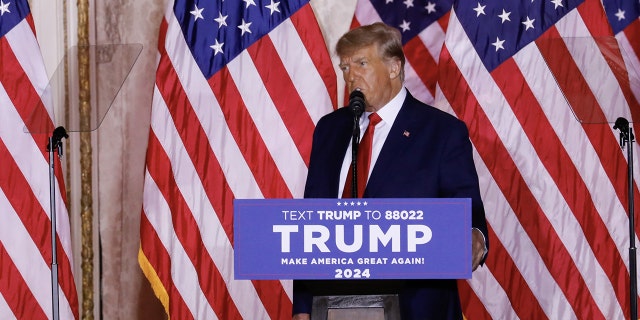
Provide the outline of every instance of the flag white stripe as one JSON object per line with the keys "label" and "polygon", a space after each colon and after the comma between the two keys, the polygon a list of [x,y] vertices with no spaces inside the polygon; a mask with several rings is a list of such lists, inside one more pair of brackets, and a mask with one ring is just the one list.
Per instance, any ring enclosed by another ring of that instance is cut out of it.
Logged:
{"label": "flag white stripe", "polygon": [[431,103],[434,99],[434,97],[419,77],[411,65],[409,61],[406,61],[405,66],[405,78],[404,85],[411,93],[415,97],[421,101],[427,103]]}
{"label": "flag white stripe", "polygon": [[148,171],[146,171],[144,183],[144,213],[152,226],[153,226],[160,240],[171,258],[171,277],[174,285],[195,319],[218,319],[205,297],[200,286],[197,276],[197,272],[183,248],[174,231],[171,218],[172,214],[168,205]]}
{"label": "flag white stripe", "polygon": [[[282,24],[277,27],[268,35],[271,39],[278,54],[284,62],[284,65],[302,101],[314,124],[323,116],[332,111],[332,102],[328,92],[317,90],[317,83],[323,83],[323,79],[316,68],[303,43],[301,38],[291,20],[285,20]],[[285,63],[288,61],[298,61],[298,64]]]}
{"label": "flag white stripe", "polygon": [[442,28],[440,24],[436,22],[431,24],[426,28],[421,31],[418,36],[435,62],[439,61],[440,54],[445,37],[445,32]]}
{"label": "flag white stripe", "polygon": [[[29,25],[26,20],[23,20],[4,36],[5,37],[25,73],[30,80],[30,84],[35,90],[40,97],[48,84],[47,73],[40,55],[36,56],[32,52],[40,52],[39,46],[35,37]],[[45,99],[41,101],[46,108],[50,115],[52,111],[51,101]]]}
{"label": "flag white stripe", "polygon": [[362,25],[368,25],[382,20],[378,13],[371,3],[372,2],[366,1],[357,1],[355,12],[355,16],[358,22]]}
{"label": "flag white stripe", "polygon": [[480,268],[473,272],[473,278],[469,281],[467,281],[472,289],[481,300],[487,311],[494,319],[510,319],[515,320],[520,318],[512,307],[508,296],[504,290],[497,281],[491,272],[488,268]]}
{"label": "flag white stripe", "polygon": [[[536,152],[507,102],[477,56],[470,40],[462,35],[466,33],[453,29],[461,26],[453,13],[448,32],[459,36],[456,40],[451,39],[451,43],[455,43],[455,50],[451,50],[452,58],[467,77],[467,82],[470,88],[482,105],[486,115],[503,142],[523,177],[544,213],[555,230],[563,230],[556,233],[566,247],[573,260],[577,262],[576,266],[582,275],[591,292],[596,292],[596,284],[601,285],[597,290],[606,290],[611,296],[615,296],[614,290],[595,257],[585,238],[579,223],[575,219],[574,215],[567,210],[567,205],[554,182],[538,158]],[[594,300],[605,315],[611,314],[611,306],[605,301]],[[472,55],[460,55],[462,51],[472,52]],[[520,154],[530,155],[527,157],[519,157]],[[564,211],[568,214],[556,214]],[[518,146],[515,151],[512,146]]]}
{"label": "flag white stripe", "polygon": [[[577,10],[573,10],[557,23],[556,27],[561,36],[566,38],[567,47],[577,65],[589,86],[590,90],[595,96],[603,114],[605,114],[608,121],[613,123],[619,117],[625,117],[631,119],[629,107],[614,75],[604,58],[593,38],[591,38],[588,30]],[[585,34],[583,37],[577,36]],[[586,107],[584,106],[574,106],[577,107]]]}
{"label": "flag white stripe", "polygon": [[0,315],[2,315],[2,319],[5,320],[12,320],[17,319],[10,308],[9,307],[4,297],[0,291]]}
{"label": "flag white stripe", "polygon": [[[263,140],[276,164],[277,168],[293,195],[302,196],[304,189],[304,180],[299,177],[306,177],[307,171],[306,165],[299,152],[262,81],[256,81],[251,79],[259,79],[260,76],[252,59],[247,51],[243,51],[240,55],[226,65],[235,83],[239,84],[238,89],[249,112]],[[242,197],[242,194],[236,194],[236,197]]]}
{"label": "flag white stripe", "polygon": [[[180,139],[176,139],[179,135],[174,125],[158,125],[162,119],[167,119],[171,114],[165,113],[167,109],[165,104],[159,101],[154,101],[154,106],[163,106],[155,109],[151,121],[152,128],[162,146],[173,146],[168,153],[176,182],[185,201],[189,208],[191,213],[195,213],[194,219],[198,226],[199,232],[202,238],[203,244],[226,283],[230,294],[236,303],[238,309],[245,319],[260,319],[266,317],[266,312],[253,286],[250,281],[235,281],[233,275],[234,270],[233,257],[233,249],[213,207],[209,201],[203,201],[207,196],[191,160]],[[160,96],[159,91],[154,91],[154,97]]]}

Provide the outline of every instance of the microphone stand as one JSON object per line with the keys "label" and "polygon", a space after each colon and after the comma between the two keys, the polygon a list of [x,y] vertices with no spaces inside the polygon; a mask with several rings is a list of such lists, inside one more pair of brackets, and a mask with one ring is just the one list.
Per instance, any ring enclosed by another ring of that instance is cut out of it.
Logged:
{"label": "microphone stand", "polygon": [[57,257],[56,224],[55,186],[55,167],[54,154],[57,150],[59,156],[63,157],[62,138],[69,138],[64,127],[60,126],[55,129],[52,135],[49,139],[47,150],[49,153],[49,173],[50,195],[50,207],[51,213],[50,217],[51,225],[51,234],[52,256],[51,269],[52,291],[52,304],[53,320],[59,320],[59,289]]}
{"label": "microphone stand", "polygon": [[352,183],[351,198],[357,198],[358,196],[357,192],[358,188],[357,183],[357,174],[358,176],[357,167],[357,154],[359,146],[360,138],[360,128],[359,124],[360,114],[354,113],[353,129],[352,138],[352,159],[351,163],[352,171]]}
{"label": "microphone stand", "polygon": [[628,191],[629,233],[630,237],[629,258],[630,296],[630,319],[638,319],[637,292],[637,266],[636,257],[634,216],[633,169],[633,149],[634,135],[627,119],[621,117],[617,119],[613,128],[620,130],[620,144],[623,150],[626,144],[627,148],[628,171],[627,171]]}
{"label": "microphone stand", "polygon": [[363,93],[358,88],[350,93],[349,98],[349,108],[354,116],[352,136],[352,160],[351,164],[352,174],[352,183],[351,198],[358,198],[358,193],[357,178],[358,174],[357,169],[357,156],[360,140],[360,131],[359,120],[365,109],[365,98]]}

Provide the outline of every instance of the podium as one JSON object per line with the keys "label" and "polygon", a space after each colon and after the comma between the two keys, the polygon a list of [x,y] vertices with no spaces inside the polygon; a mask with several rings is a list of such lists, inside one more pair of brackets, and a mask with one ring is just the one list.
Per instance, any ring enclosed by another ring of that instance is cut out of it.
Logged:
{"label": "podium", "polygon": [[320,296],[314,297],[311,318],[315,320],[400,320],[400,313],[398,295],[337,295],[335,296]]}
{"label": "podium", "polygon": [[263,280],[297,279],[300,286],[293,289],[314,296],[312,304],[312,319],[400,319],[400,308],[398,296],[408,285],[407,280],[446,279],[469,279],[471,275],[471,198],[458,199],[438,198],[376,199],[234,199],[234,279]]}

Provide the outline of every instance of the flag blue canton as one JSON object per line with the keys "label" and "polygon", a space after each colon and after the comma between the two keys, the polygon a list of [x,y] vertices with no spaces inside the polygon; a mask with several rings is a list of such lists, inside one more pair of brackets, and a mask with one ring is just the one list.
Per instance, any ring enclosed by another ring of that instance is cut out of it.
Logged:
{"label": "flag blue canton", "polygon": [[174,13],[181,26],[182,32],[194,58],[205,77],[209,78],[237,56],[245,49],[272,30],[310,1],[306,0],[290,0],[286,1],[264,0],[225,0],[212,1],[176,0],[173,7]]}
{"label": "flag blue canton", "polygon": [[30,11],[28,4],[26,0],[14,0],[5,2],[4,0],[0,0],[0,37],[4,37],[6,33],[10,31],[14,27],[28,15]]}
{"label": "flag blue canton", "polygon": [[454,5],[455,11],[461,24],[466,32],[487,69],[491,71],[537,38],[569,12],[585,0],[546,0],[492,1],[462,0]]}
{"label": "flag blue canton", "polygon": [[631,23],[640,17],[640,1],[620,0],[603,0],[603,4],[609,21],[615,35],[616,34],[623,30]]}
{"label": "flag blue canton", "polygon": [[394,26],[402,31],[402,39],[403,45],[416,36],[423,30],[447,13],[452,8],[453,0],[406,0],[402,1],[380,0],[372,0],[371,3],[379,14],[382,21],[391,26]]}

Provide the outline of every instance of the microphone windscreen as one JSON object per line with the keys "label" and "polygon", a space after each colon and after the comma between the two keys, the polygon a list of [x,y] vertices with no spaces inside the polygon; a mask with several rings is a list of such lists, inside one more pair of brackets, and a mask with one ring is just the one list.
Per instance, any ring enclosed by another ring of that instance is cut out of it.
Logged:
{"label": "microphone windscreen", "polygon": [[355,91],[352,91],[349,97],[349,106],[350,110],[354,113],[355,116],[360,117],[364,111],[365,106],[365,102],[364,95],[361,91],[357,90],[353,90]]}

